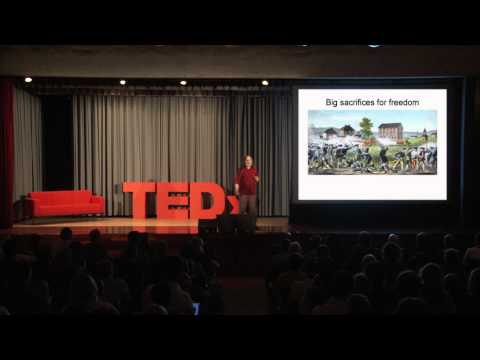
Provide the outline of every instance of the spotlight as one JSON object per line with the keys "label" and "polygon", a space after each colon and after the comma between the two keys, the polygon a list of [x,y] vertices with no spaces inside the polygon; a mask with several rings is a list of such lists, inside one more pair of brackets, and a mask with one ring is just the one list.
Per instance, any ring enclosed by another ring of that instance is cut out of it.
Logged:
{"label": "spotlight", "polygon": [[310,45],[304,44],[302,45],[298,45],[301,47],[307,47]]}
{"label": "spotlight", "polygon": [[120,80],[120,85],[124,86],[125,84],[126,86],[126,80]]}
{"label": "spotlight", "polygon": [[27,83],[28,83],[32,82],[32,78],[30,77],[25,77],[24,81]]}
{"label": "spotlight", "polygon": [[270,83],[266,80],[263,80],[262,83],[263,86],[268,86],[269,84]]}
{"label": "spotlight", "polygon": [[181,82],[180,80],[180,85],[185,86],[187,85],[187,81],[183,80]]}
{"label": "spotlight", "polygon": [[377,48],[381,46],[382,45],[367,45],[372,48]]}

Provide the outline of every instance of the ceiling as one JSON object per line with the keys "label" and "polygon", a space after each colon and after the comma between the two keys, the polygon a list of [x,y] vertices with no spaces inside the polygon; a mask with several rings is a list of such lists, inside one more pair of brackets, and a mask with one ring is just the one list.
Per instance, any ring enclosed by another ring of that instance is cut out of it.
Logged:
{"label": "ceiling", "polygon": [[476,76],[480,74],[480,46],[419,46],[387,45],[377,48],[360,45],[324,46],[313,45],[306,47],[295,45],[268,46],[216,45],[176,45],[94,46],[15,46],[0,46],[0,76],[82,78],[191,79],[264,79],[295,79],[329,77],[459,76]]}

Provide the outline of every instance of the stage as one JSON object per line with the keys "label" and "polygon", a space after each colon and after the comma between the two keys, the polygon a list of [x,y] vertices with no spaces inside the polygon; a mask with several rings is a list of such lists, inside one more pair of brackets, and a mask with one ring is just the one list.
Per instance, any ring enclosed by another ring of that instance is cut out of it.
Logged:
{"label": "stage", "polygon": [[[117,237],[122,238],[132,231],[145,232],[151,234],[186,234],[190,235],[199,233],[199,224],[198,220],[170,220],[153,218],[141,219],[135,219],[128,217],[100,217],[87,216],[83,217],[60,217],[38,218],[24,221],[14,224],[13,228],[2,232],[17,235],[25,234],[52,235],[58,235],[61,229],[65,227],[70,227],[75,235],[87,235],[92,229],[98,229],[101,233],[115,238]],[[289,232],[288,217],[259,217],[257,220],[257,233],[282,233]]]}
{"label": "stage", "polygon": [[[134,219],[130,217],[109,217],[82,216],[78,217],[50,217],[30,219],[15,223],[11,229],[0,230],[0,235],[10,234],[17,235],[37,234],[43,236],[57,236],[64,227],[72,228],[74,235],[84,237],[93,229],[97,229],[108,238],[121,241],[125,240],[129,232],[134,231],[143,232],[162,237],[162,235],[195,235],[201,233],[198,220],[173,220],[152,218],[142,219]],[[303,225],[289,224],[289,217],[257,217],[256,234],[283,234],[287,233],[308,235],[317,234],[347,234],[351,235],[365,230],[375,234],[395,233],[400,234],[411,234],[426,231],[433,233],[475,233],[478,229],[464,227],[460,228],[442,227],[406,228],[401,226],[385,228],[377,227],[354,228],[347,226],[341,228],[310,225]]]}

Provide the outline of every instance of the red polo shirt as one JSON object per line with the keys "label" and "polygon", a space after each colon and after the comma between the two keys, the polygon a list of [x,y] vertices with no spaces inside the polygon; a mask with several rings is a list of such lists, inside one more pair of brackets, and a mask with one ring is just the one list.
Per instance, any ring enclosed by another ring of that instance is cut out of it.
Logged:
{"label": "red polo shirt", "polygon": [[256,187],[257,183],[254,176],[258,176],[257,171],[253,166],[249,169],[243,167],[239,169],[235,178],[235,183],[239,185],[239,189],[240,195],[256,195]]}

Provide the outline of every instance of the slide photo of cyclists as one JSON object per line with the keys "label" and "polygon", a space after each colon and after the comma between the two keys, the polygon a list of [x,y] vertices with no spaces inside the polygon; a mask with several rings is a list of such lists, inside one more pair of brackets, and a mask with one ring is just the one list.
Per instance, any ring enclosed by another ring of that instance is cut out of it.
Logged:
{"label": "slide photo of cyclists", "polygon": [[381,175],[437,175],[437,112],[433,110],[308,110],[308,175],[366,175],[370,174]]}

